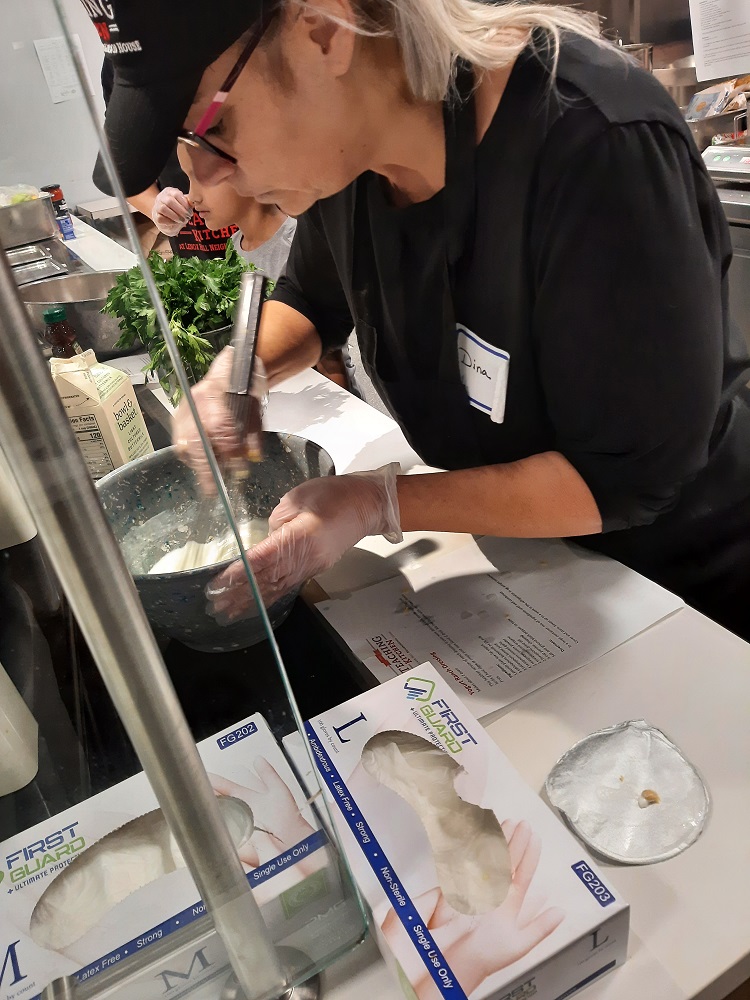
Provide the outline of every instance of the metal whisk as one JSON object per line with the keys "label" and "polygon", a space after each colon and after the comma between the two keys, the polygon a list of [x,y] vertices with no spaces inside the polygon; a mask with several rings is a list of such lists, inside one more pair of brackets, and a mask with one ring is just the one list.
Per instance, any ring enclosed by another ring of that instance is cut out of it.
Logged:
{"label": "metal whisk", "polygon": [[233,362],[228,393],[228,402],[238,433],[242,440],[247,442],[247,460],[255,462],[262,460],[262,423],[261,400],[252,394],[256,366],[257,348],[257,335],[260,322],[262,306],[265,300],[267,280],[260,272],[247,272],[243,273],[231,344],[234,350]]}
{"label": "metal whisk", "polygon": [[[267,279],[258,271],[249,271],[242,275],[239,298],[232,334],[233,361],[227,393],[227,403],[239,437],[247,445],[244,456],[231,459],[222,470],[232,509],[236,511],[244,495],[243,485],[249,474],[248,462],[260,462],[262,458],[262,401],[253,394],[257,362],[257,338],[263,303],[266,297]],[[198,541],[207,541],[212,525],[217,521],[217,497],[208,497],[201,500],[191,536]]]}

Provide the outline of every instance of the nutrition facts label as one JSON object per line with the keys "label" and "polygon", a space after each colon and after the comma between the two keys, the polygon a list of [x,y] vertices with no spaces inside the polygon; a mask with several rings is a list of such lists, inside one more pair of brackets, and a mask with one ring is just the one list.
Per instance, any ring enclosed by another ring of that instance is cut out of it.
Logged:
{"label": "nutrition facts label", "polygon": [[84,457],[87,466],[92,476],[97,479],[114,470],[115,467],[104,439],[97,418],[93,413],[79,416],[70,416],[70,422]]}

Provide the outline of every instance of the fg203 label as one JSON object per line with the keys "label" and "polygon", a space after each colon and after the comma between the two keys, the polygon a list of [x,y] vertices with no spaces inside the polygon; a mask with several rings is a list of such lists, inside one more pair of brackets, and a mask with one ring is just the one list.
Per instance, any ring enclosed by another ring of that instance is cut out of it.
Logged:
{"label": "fg203 label", "polygon": [[615,898],[613,894],[604,884],[591,868],[583,860],[571,866],[574,873],[598,902],[600,906],[605,907],[614,902]]}

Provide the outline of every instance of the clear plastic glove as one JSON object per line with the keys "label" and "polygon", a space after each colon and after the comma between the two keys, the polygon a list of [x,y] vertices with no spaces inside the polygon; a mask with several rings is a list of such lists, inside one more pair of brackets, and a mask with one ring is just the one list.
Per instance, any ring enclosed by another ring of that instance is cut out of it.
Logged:
{"label": "clear plastic glove", "polygon": [[[260,447],[256,436],[248,435],[244,440],[236,426],[227,401],[227,394],[233,362],[233,347],[224,349],[213,362],[207,374],[192,390],[192,397],[196,405],[202,425],[211,442],[220,465],[228,465],[232,460],[247,461],[249,456]],[[208,460],[187,402],[184,398],[178,408],[172,422],[172,440],[181,459],[193,469],[202,492],[208,496],[215,495],[216,489]],[[267,380],[262,362],[256,357],[252,394],[260,401],[262,414],[267,396]]]}
{"label": "clear plastic glove", "polygon": [[[333,565],[346,552],[365,536],[383,534],[391,542],[402,541],[397,489],[398,463],[392,463],[378,470],[310,480],[291,490],[274,509],[269,519],[270,535],[247,554],[265,605],[269,607],[287,593]],[[255,604],[242,560],[237,560],[208,585],[209,611],[222,625],[255,613]]]}
{"label": "clear plastic glove", "polygon": [[152,212],[152,219],[159,231],[168,236],[176,236],[192,216],[193,209],[187,198],[179,189],[172,187],[166,187],[160,191],[155,200]]}

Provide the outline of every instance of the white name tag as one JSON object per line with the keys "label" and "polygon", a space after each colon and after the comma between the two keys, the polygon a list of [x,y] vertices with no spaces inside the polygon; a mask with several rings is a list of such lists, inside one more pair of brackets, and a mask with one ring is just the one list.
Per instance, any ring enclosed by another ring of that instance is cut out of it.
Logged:
{"label": "white name tag", "polygon": [[504,418],[510,359],[509,354],[486,342],[461,324],[457,324],[457,345],[459,366],[462,380],[472,406],[487,414],[493,422],[502,423]]}

